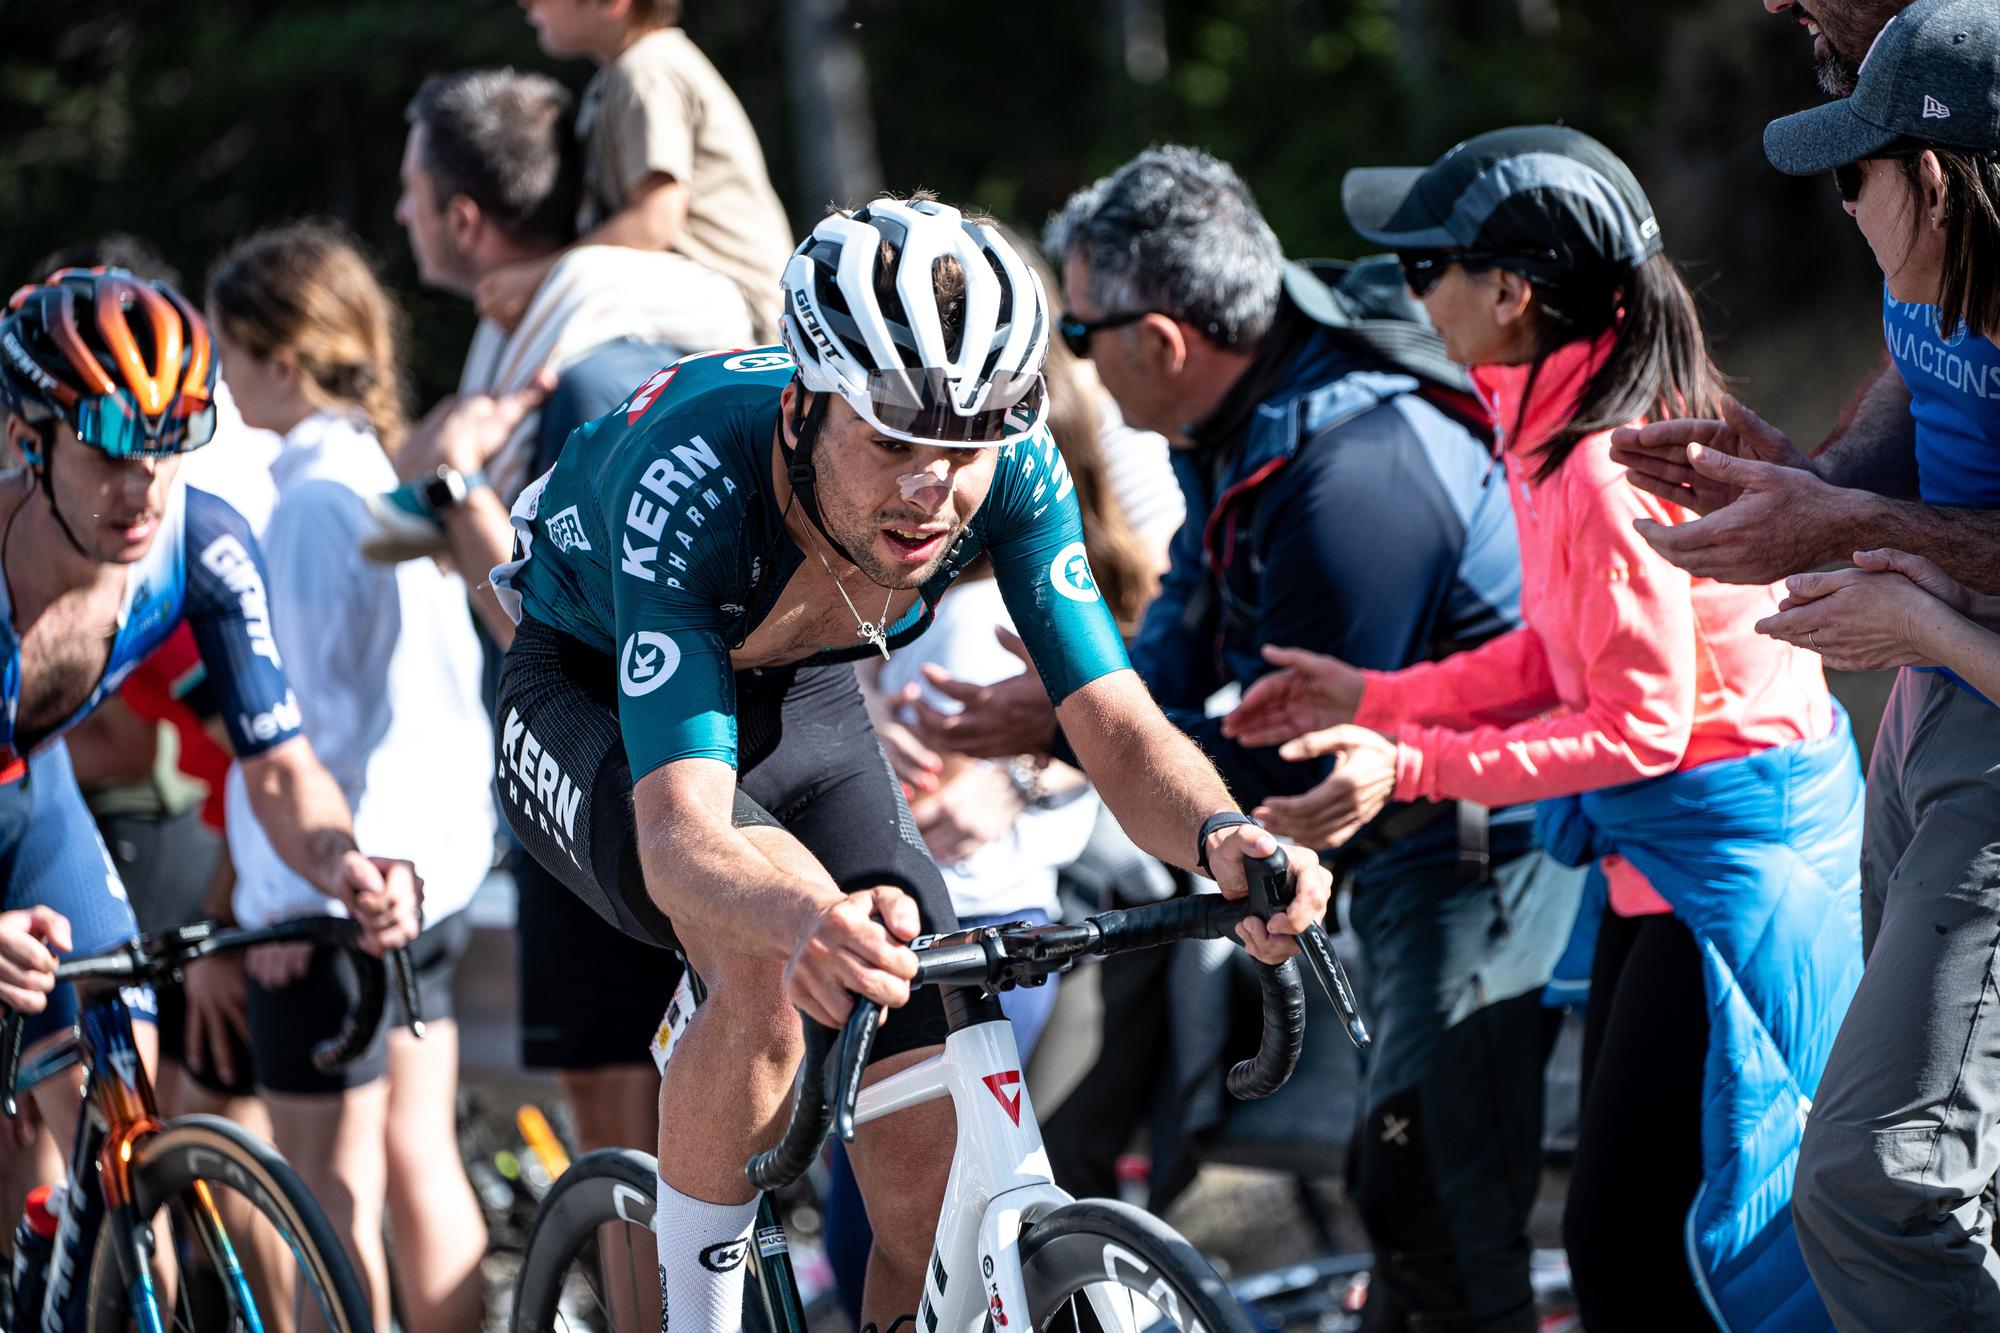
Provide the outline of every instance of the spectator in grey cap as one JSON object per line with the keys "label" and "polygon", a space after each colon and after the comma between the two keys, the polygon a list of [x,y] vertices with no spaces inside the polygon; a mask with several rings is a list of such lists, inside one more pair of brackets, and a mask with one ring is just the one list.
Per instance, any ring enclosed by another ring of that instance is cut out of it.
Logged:
{"label": "spectator in grey cap", "polygon": [[[1370,1322],[1528,1332],[1535,1328],[1526,1223],[1541,1152],[1542,990],[1565,943],[1583,878],[1539,851],[1527,808],[1394,804],[1372,821],[1304,820],[1295,805],[1332,767],[1233,739],[1203,703],[1224,686],[1247,686],[1270,670],[1269,645],[1296,644],[1389,670],[1486,641],[1518,625],[1519,560],[1504,486],[1490,485],[1490,424],[1388,259],[1315,267],[1288,263],[1246,186],[1229,166],[1192,147],[1154,147],[1076,195],[1050,226],[1048,251],[1062,261],[1067,304],[1060,335],[1095,366],[1129,422],[1166,434],[1188,511],[1161,588],[1131,649],[1133,662],[1169,717],[1196,739],[1257,817],[1333,857],[1355,886],[1351,917],[1374,971],[1366,1006],[1379,1038],[1371,1055],[1354,1187],[1376,1255]],[[966,711],[930,719],[927,741],[980,754],[1019,752],[1024,733],[1060,745],[1031,676],[1017,688],[959,689]]]}

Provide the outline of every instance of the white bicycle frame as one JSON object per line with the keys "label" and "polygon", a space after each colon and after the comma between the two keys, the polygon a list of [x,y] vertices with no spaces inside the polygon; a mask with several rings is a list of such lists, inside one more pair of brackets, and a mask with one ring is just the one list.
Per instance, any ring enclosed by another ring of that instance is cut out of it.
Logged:
{"label": "white bicycle frame", "polygon": [[[1075,1200],[1053,1183],[1049,1161],[1028,1094],[1012,1026],[1004,1020],[982,1022],[950,1033],[942,1053],[861,1089],[856,1105],[856,1125],[947,1095],[956,1110],[957,1142],[914,1333],[979,1333],[990,1317],[995,1333],[1032,1333],[1018,1244],[1025,1226]],[[1109,1288],[1091,1287],[1085,1293],[1105,1330],[1139,1333],[1152,1322],[1111,1300]],[[1140,1275],[1149,1270],[1145,1262],[1120,1246],[1105,1246],[1107,1279],[1117,1263]],[[1171,1294],[1156,1287],[1157,1310],[1185,1330],[1186,1324]]]}

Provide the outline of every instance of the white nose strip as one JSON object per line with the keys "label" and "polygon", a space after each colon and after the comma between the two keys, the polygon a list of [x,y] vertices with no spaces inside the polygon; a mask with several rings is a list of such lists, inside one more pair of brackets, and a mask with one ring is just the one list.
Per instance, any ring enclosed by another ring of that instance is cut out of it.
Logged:
{"label": "white nose strip", "polygon": [[920,471],[899,476],[898,483],[901,496],[906,501],[914,499],[918,493],[928,490],[948,487],[947,480],[930,471]]}

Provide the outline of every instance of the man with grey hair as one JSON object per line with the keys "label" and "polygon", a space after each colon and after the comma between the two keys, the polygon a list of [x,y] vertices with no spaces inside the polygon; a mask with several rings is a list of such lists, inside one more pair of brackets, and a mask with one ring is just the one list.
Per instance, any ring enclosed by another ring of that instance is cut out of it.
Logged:
{"label": "man with grey hair", "polygon": [[[1131,650],[1133,662],[1167,715],[1203,747],[1247,809],[1307,845],[1326,848],[1354,888],[1351,916],[1372,964],[1368,1010],[1379,1027],[1358,1151],[1357,1198],[1377,1253],[1370,1313],[1470,1328],[1534,1330],[1526,1223],[1541,1165],[1542,993],[1570,931],[1583,877],[1546,859],[1534,843],[1529,811],[1398,805],[1352,836],[1304,820],[1295,798],[1328,776],[1329,760],[1294,761],[1232,741],[1205,701],[1268,672],[1267,645],[1302,645],[1365,666],[1391,670],[1486,641],[1518,625],[1519,561],[1505,485],[1490,486],[1490,423],[1405,288],[1393,259],[1313,268],[1289,263],[1242,180],[1228,165],[1192,147],[1161,146],[1078,193],[1049,227],[1048,252],[1063,262],[1063,339],[1093,363],[1129,423],[1165,434],[1188,509],[1161,589]],[[1026,736],[1061,752],[1046,700],[1031,678],[982,688],[940,686],[966,705],[952,717],[918,707],[920,735],[930,744],[977,754],[1019,754]]]}

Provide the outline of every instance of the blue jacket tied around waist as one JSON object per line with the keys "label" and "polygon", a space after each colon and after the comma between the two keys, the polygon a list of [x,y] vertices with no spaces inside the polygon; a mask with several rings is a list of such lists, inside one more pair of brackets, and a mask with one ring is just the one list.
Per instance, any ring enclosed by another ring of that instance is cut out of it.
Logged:
{"label": "blue jacket tied around waist", "polygon": [[1827,737],[1541,804],[1537,821],[1545,847],[1574,866],[1617,853],[1641,871],[1695,935],[1703,961],[1710,1031],[1703,1081],[1702,1146],[1703,1182],[1687,1219],[1688,1262],[1719,1324],[1732,1333],[1796,1333],[1833,1327],[1799,1254],[1789,1209],[1803,1124],[1829,1051],[1862,972],[1859,915],[1862,777],[1847,716],[1836,707],[1834,728]]}

